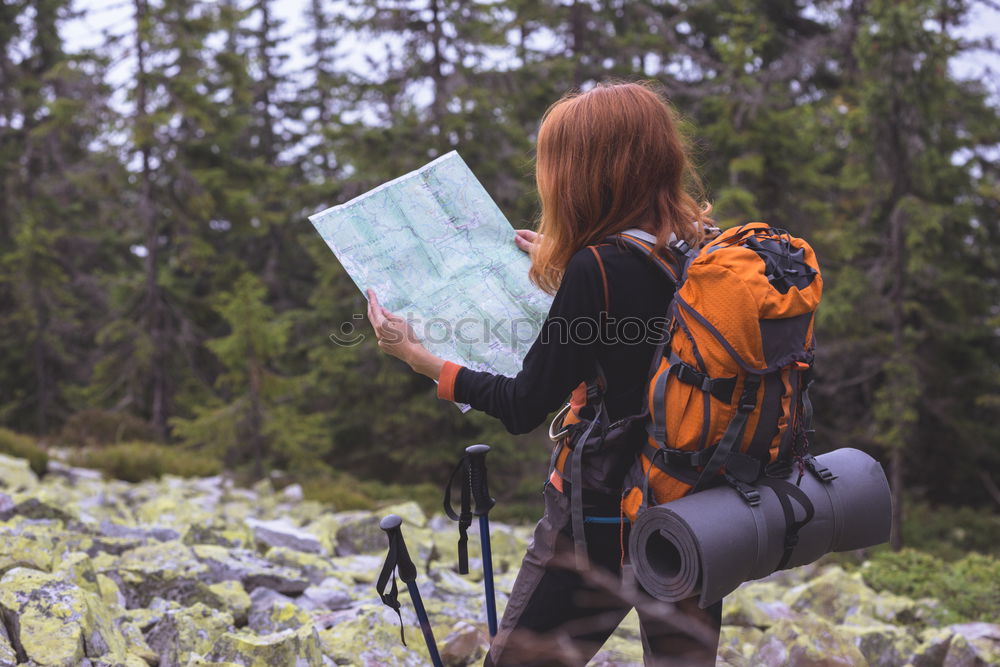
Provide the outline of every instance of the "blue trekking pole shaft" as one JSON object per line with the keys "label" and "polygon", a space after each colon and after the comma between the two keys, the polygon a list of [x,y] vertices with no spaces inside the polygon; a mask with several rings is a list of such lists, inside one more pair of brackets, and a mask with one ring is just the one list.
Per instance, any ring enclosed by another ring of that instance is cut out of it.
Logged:
{"label": "blue trekking pole shaft", "polygon": [[485,458],[490,449],[489,445],[479,444],[466,448],[466,452],[470,458],[470,481],[472,494],[475,501],[475,513],[479,516],[479,520],[486,608],[488,628],[491,637],[495,637],[497,633],[497,620],[489,522],[488,513],[495,503],[489,494],[486,472]]}
{"label": "blue trekking pole shaft", "polygon": [[[409,555],[402,536],[401,526],[402,520],[398,515],[391,514],[381,519],[380,528],[386,532],[390,543],[390,554],[382,573],[378,587],[381,596],[386,572],[394,568],[408,589],[431,660],[434,667],[443,667],[433,634],[429,619],[416,583],[417,569]],[[395,597],[395,584],[393,579],[392,599],[390,604],[399,614],[399,604]],[[382,602],[387,602],[384,596]]]}
{"label": "blue trekking pole shaft", "polygon": [[482,553],[487,619],[490,636],[495,637],[497,633],[497,622],[494,583],[492,564],[491,547],[488,514],[482,514],[479,519],[482,548]]}
{"label": "blue trekking pole shaft", "polygon": [[423,635],[434,667],[443,667],[442,661],[438,652],[427,612],[424,607],[422,599],[415,581],[406,582],[406,583],[420,626]]}

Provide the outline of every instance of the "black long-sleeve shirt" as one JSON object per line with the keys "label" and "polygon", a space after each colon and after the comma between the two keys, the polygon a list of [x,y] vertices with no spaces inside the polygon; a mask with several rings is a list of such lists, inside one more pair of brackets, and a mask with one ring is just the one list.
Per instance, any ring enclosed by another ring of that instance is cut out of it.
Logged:
{"label": "black long-sleeve shirt", "polygon": [[612,421],[638,413],[642,408],[653,353],[664,328],[668,305],[673,296],[674,285],[650,259],[616,242],[596,246],[607,278],[609,309],[604,317],[605,296],[601,265],[590,248],[583,248],[571,258],[540,333],[524,359],[521,371],[513,378],[451,365],[442,372],[439,394],[497,417],[511,433],[524,433],[533,429],[564,402],[575,387],[596,377],[596,361],[600,364],[606,379],[605,404]]}

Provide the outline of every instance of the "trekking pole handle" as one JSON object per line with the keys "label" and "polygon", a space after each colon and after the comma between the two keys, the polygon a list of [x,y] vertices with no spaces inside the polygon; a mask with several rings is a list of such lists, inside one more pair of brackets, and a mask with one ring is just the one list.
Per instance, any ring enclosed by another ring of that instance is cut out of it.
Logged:
{"label": "trekking pole handle", "polygon": [[397,546],[397,569],[400,579],[405,583],[409,584],[415,581],[417,574],[416,567],[408,553],[401,530],[402,518],[395,514],[389,514],[380,521],[379,527],[387,533],[391,545],[394,541]]}
{"label": "trekking pole handle", "polygon": [[476,444],[466,448],[466,453],[469,458],[469,465],[471,489],[475,503],[475,514],[478,516],[486,514],[495,504],[495,500],[490,496],[488,487],[486,463],[486,456],[490,450],[489,444]]}

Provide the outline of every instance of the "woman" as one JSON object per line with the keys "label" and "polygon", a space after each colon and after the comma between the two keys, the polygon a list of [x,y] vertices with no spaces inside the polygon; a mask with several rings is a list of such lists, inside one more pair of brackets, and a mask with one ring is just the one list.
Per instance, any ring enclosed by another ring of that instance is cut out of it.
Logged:
{"label": "woman", "polygon": [[[537,427],[572,394],[573,415],[582,415],[602,404],[607,419],[615,423],[641,413],[649,369],[675,286],[652,261],[608,238],[626,230],[655,241],[660,251],[672,236],[694,245],[701,243],[711,207],[699,204],[684,187],[696,181],[670,108],[663,98],[646,86],[630,83],[600,86],[559,100],[545,113],[537,138],[536,179],[542,207],[539,233],[519,230],[514,242],[532,257],[531,280],[555,296],[549,314],[518,375],[512,378],[471,370],[433,356],[417,341],[404,321],[379,306],[376,295],[369,293],[369,314],[382,350],[407,362],[414,370],[438,381],[438,397],[468,404],[500,419],[511,433],[525,433]],[[623,468],[612,464],[606,477],[577,491],[561,473],[564,454],[544,487],[545,513],[536,529],[486,661],[487,665],[585,665],[634,605],[639,611],[646,664],[714,664],[722,603],[701,611],[693,598],[673,606],[653,602],[623,573],[628,529],[619,513]],[[611,453],[627,464],[642,441],[642,429],[628,429]],[[573,546],[584,547],[570,518],[571,498],[580,491],[584,515],[585,559],[577,558]]]}

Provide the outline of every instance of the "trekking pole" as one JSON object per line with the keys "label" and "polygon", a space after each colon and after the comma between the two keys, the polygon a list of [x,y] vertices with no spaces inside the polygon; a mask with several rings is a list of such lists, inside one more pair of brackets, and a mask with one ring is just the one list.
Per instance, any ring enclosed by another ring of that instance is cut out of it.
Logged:
{"label": "trekking pole", "polygon": [[[401,614],[396,580],[394,572],[398,570],[398,576],[406,583],[434,667],[444,667],[438,652],[427,613],[425,609],[416,583],[417,569],[409,555],[401,531],[402,518],[395,514],[389,514],[380,521],[380,528],[388,534],[389,551],[376,585],[380,597],[383,603],[396,611],[400,619],[401,641],[406,645]],[[391,578],[391,586],[386,593],[386,586]]]}
{"label": "trekking pole", "polygon": [[[483,576],[486,598],[487,622],[491,638],[497,634],[497,626],[494,581],[493,574],[488,512],[496,502],[489,494],[485,461],[486,454],[490,451],[490,446],[483,444],[478,444],[466,448],[466,455],[460,460],[451,477],[445,491],[444,508],[447,515],[459,523],[458,560],[458,570],[460,574],[468,574],[468,531],[473,515],[478,516],[482,548]],[[460,477],[461,489],[461,504],[460,513],[456,513],[451,503],[451,490],[456,477]],[[473,500],[476,506],[473,511]]]}

